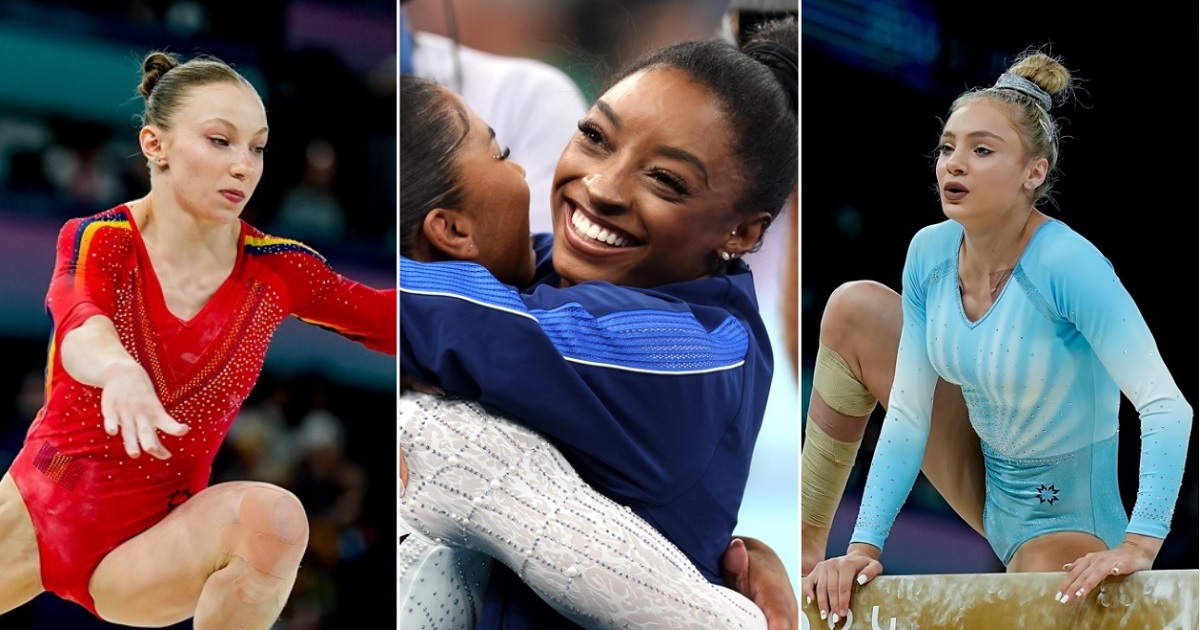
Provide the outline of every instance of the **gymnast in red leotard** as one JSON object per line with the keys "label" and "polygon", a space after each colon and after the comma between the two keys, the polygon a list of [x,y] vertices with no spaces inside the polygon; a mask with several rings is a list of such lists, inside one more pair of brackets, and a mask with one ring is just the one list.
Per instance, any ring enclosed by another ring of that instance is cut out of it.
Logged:
{"label": "gymnast in red leotard", "polygon": [[377,290],[337,275],[317,252],[296,241],[269,236],[241,221],[240,214],[261,176],[267,133],[265,110],[254,88],[229,66],[213,58],[199,58],[180,64],[173,56],[155,52],[143,60],[144,125],[138,139],[152,171],[148,196],[92,216],[68,221],[59,234],[56,265],[46,301],[53,324],[46,379],[47,402],[31,426],[23,449],[0,483],[0,615],[46,590],[82,605],[100,618],[127,625],[165,626],[194,616],[196,628],[270,628],[286,601],[307,543],[307,518],[294,495],[273,485],[247,481],[208,486],[213,458],[259,374],[272,333],[289,314],[330,329],[380,352],[396,353],[396,290]]}

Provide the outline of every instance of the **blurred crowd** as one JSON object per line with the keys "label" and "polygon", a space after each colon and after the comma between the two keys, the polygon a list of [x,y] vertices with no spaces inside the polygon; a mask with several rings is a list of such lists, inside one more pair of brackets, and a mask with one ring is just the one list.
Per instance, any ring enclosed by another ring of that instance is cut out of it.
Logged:
{"label": "blurred crowd", "polygon": [[[394,267],[395,185],[395,7],[390,3],[361,0],[354,2],[302,2],[267,1],[247,3],[201,3],[190,0],[132,1],[121,2],[14,1],[0,4],[0,27],[7,35],[6,52],[26,58],[25,68],[0,71],[0,78],[25,79],[19,89],[0,90],[0,213],[22,213],[60,219],[90,214],[142,195],[148,188],[148,171],[136,143],[140,99],[135,93],[142,54],[160,48],[187,57],[197,53],[212,54],[236,66],[255,83],[267,106],[271,135],[265,175],[244,216],[263,230],[307,242],[330,258]],[[73,84],[90,76],[118,95],[118,102],[105,102]],[[113,63],[124,64],[127,71],[106,74]]]}

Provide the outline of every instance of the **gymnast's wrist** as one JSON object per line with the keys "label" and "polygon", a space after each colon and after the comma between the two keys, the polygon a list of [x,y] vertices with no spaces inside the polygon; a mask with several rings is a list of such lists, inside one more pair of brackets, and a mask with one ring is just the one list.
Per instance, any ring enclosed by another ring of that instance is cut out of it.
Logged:
{"label": "gymnast's wrist", "polygon": [[851,543],[847,549],[846,556],[863,556],[868,557],[873,560],[878,560],[881,554],[881,549],[872,545],[865,543]]}
{"label": "gymnast's wrist", "polygon": [[99,387],[104,388],[115,379],[140,372],[144,372],[143,368],[131,357],[120,357],[106,361],[98,367],[96,374],[94,383],[87,383]]}
{"label": "gymnast's wrist", "polygon": [[1154,561],[1164,541],[1160,538],[1127,532],[1124,540],[1121,545],[1129,550],[1141,555],[1150,562]]}

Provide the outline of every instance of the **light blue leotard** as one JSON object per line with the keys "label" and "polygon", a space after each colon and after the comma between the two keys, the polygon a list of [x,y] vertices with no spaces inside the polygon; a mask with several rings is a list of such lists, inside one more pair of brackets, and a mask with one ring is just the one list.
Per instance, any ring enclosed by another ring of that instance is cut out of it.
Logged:
{"label": "light blue leotard", "polygon": [[[978,321],[970,322],[963,311],[957,269],[964,228],[951,220],[921,229],[910,244],[903,273],[903,328],[889,407],[874,456],[852,541],[881,547],[920,469],[928,437],[934,387],[938,376],[962,388],[972,424],[981,439],[986,469],[985,530],[992,548],[1006,564],[1022,543],[1047,532],[1080,531],[1096,535],[1111,548],[1119,544],[1125,532],[1165,538],[1181,484],[1193,413],[1167,369],[1142,315],[1105,257],[1087,239],[1053,218],[1038,228],[994,304]],[[1121,503],[1116,476],[1118,411],[1122,391],[1141,415],[1140,483],[1132,517],[1127,516]]]}

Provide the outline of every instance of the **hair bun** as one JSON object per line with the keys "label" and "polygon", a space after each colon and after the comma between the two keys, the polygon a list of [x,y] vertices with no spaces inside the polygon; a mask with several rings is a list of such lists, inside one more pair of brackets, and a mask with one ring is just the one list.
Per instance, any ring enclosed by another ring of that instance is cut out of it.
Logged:
{"label": "hair bun", "polygon": [[1035,50],[1026,52],[1019,56],[1004,74],[999,79],[994,87],[1002,89],[1010,89],[1022,92],[1035,99],[1048,112],[1055,102],[1060,102],[1069,95],[1072,85],[1072,76],[1060,60],[1045,53]]}
{"label": "hair bun", "polygon": [[[793,111],[798,111],[798,84],[799,74],[798,55],[795,44],[795,22],[788,20],[768,22],[743,45],[742,52],[765,66],[770,70],[787,95]],[[794,45],[788,46],[785,42],[790,42]]]}
{"label": "hair bun", "polygon": [[178,59],[173,55],[156,51],[148,54],[144,59],[142,65],[143,76],[138,89],[139,94],[148,99],[159,79],[166,73],[179,65]]}

